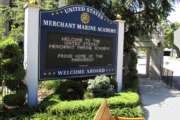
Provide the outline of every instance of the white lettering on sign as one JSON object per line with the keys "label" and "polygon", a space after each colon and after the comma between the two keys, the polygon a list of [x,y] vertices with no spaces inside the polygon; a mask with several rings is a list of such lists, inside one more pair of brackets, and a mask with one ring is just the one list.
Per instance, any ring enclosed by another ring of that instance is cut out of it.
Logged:
{"label": "white lettering on sign", "polygon": [[88,75],[89,74],[98,73],[104,73],[106,70],[103,68],[99,68],[101,69],[91,69],[87,70]]}
{"label": "white lettering on sign", "polygon": [[73,12],[82,12],[86,10],[85,7],[81,6],[74,6],[76,7],[65,8],[64,11],[66,14]]}
{"label": "white lettering on sign", "polygon": [[76,6],[74,7],[66,8],[62,11],[66,14],[68,14],[74,12],[87,12],[98,17],[99,19],[104,20],[108,20],[108,18],[104,17],[104,14],[103,13],[98,11],[93,8],[91,8],[87,7],[87,8],[83,6]]}
{"label": "white lettering on sign", "polygon": [[59,76],[66,75],[78,75],[85,74],[85,72],[82,68],[82,70],[61,70],[57,72],[58,77]]}
{"label": "white lettering on sign", "polygon": [[90,26],[81,24],[77,24],[77,29],[84,30],[96,31],[96,26]]}
{"label": "white lettering on sign", "polygon": [[105,15],[97,11],[92,8],[87,8],[86,11],[96,16],[102,20],[104,18],[103,15]]}
{"label": "white lettering on sign", "polygon": [[113,28],[103,27],[99,27],[88,25],[81,24],[71,23],[58,21],[50,20],[45,20],[44,18],[42,26],[43,24],[43,26],[58,27],[62,28],[75,29],[89,31],[106,32],[104,33],[117,33],[117,30]]}
{"label": "white lettering on sign", "polygon": [[73,23],[68,23],[59,21],[49,20],[43,20],[43,25],[46,26],[56,27],[69,28],[75,29],[75,24]]}
{"label": "white lettering on sign", "polygon": [[69,75],[77,75],[86,74],[84,73],[89,74],[100,73],[104,73],[109,69],[101,68],[92,68],[94,69],[89,69],[85,70],[81,69],[69,70],[59,70],[57,73],[58,76]]}
{"label": "white lettering on sign", "polygon": [[116,33],[116,29],[109,28],[99,27],[96,29],[100,32],[115,33]]}

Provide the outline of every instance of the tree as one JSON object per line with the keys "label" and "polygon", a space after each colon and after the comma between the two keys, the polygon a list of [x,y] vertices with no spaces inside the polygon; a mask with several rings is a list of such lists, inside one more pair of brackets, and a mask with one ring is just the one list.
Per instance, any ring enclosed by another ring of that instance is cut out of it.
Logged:
{"label": "tree", "polygon": [[[156,29],[156,27],[161,21],[166,19],[166,18],[172,10],[173,5],[172,3],[176,1],[174,0],[141,0],[66,0],[68,4],[82,4],[91,6],[105,13],[110,19],[115,20],[118,14],[122,16],[122,19],[126,21],[125,32],[125,39],[124,48],[125,58],[128,58],[126,66],[125,73],[124,71],[126,81],[131,81],[126,83],[133,83],[132,80],[137,79],[136,68],[136,55],[134,51],[134,44],[135,38],[140,36],[143,35],[150,35],[152,31]],[[4,12],[0,12],[2,14],[7,18],[11,18],[10,21],[12,20],[11,28],[11,32],[10,32],[14,37],[14,39],[18,41],[22,41],[23,39],[23,19],[24,13],[23,4],[27,1],[25,0],[13,0],[10,7],[5,7],[2,9],[0,9],[0,11],[4,10]],[[54,9],[58,7],[59,5],[59,1],[61,0],[41,0],[41,5],[43,9]],[[17,34],[12,34],[15,33]],[[133,62],[131,61],[134,60]]]}
{"label": "tree", "polygon": [[174,45],[174,31],[176,31],[179,27],[180,29],[180,23],[174,22],[176,23],[169,24],[171,25],[166,25],[165,28],[165,43],[164,41],[165,47],[170,48],[174,48],[176,50],[177,56],[178,57],[180,57],[180,51],[176,45]]}
{"label": "tree", "polygon": [[[18,64],[19,63],[22,65],[23,58],[21,57],[23,56],[22,52],[23,46],[22,46],[24,35],[24,6],[27,1],[28,0],[11,0],[8,6],[6,5],[0,5],[0,26],[0,59],[1,65],[6,64],[2,61],[8,61],[4,59],[11,59],[12,55],[13,54],[14,54],[13,59],[17,59],[19,60],[17,61],[14,60],[14,64]],[[58,7],[58,0],[41,0],[41,3],[42,9],[54,9]],[[7,52],[5,58],[3,58],[4,52],[8,50],[6,49],[10,50],[12,53],[10,56],[11,57],[7,57],[8,56]],[[2,72],[5,73],[6,73],[10,75],[9,71],[11,70],[9,69],[4,69],[3,67]],[[11,51],[10,47],[11,49],[11,47],[15,48]],[[9,32],[5,34],[6,31],[8,31]],[[14,74],[15,76],[19,74]],[[4,26],[5,25],[7,26]],[[5,30],[6,29],[8,30]],[[16,55],[17,54],[19,55]]]}
{"label": "tree", "polygon": [[[23,43],[24,33],[24,5],[26,4],[27,0],[11,0],[9,4],[9,6],[5,5],[0,5],[0,13],[1,17],[0,17],[2,20],[2,24],[0,22],[0,27],[3,24],[9,24],[8,31],[9,31],[7,36],[12,36],[16,42],[17,40],[20,45],[22,41]],[[42,9],[48,9],[46,10],[52,9],[56,9],[58,6],[58,0],[41,0],[41,5]]]}
{"label": "tree", "polygon": [[141,36],[145,35],[146,36],[150,36],[153,31],[156,30],[157,26],[162,22],[160,21],[166,20],[166,19],[169,14],[173,9],[173,3],[176,1],[172,0],[142,0],[68,0],[69,4],[83,4],[88,5],[94,7],[99,10],[104,12],[110,19],[114,20],[118,14],[122,16],[122,20],[125,20],[125,24],[124,51],[126,62],[124,68],[124,78],[125,88],[129,87],[130,86],[134,86],[133,84],[137,85],[137,76],[136,65],[137,61],[136,59],[136,55],[134,51],[135,46],[134,45],[135,38]]}
{"label": "tree", "polygon": [[[0,62],[1,74],[0,78],[1,80],[6,82],[10,80],[12,80],[16,82],[17,84],[23,79],[25,72],[24,74],[23,63],[23,51],[22,47],[23,35],[24,30],[23,29],[24,19],[23,21],[24,15],[23,5],[25,2],[25,0],[17,0],[12,2],[10,0],[9,6],[5,5],[1,5],[0,8],[0,16],[1,14],[0,21],[1,21],[0,24],[2,30],[0,32]],[[17,89],[15,88],[17,87],[14,83],[13,89]]]}

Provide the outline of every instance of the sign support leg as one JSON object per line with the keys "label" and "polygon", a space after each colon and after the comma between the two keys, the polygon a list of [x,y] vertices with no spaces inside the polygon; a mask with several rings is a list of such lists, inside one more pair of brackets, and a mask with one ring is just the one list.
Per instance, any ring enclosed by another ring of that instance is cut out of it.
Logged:
{"label": "sign support leg", "polygon": [[26,71],[25,82],[27,86],[28,92],[27,100],[30,107],[36,107],[38,103],[38,95],[37,97],[38,89],[38,41],[39,23],[39,8],[34,6],[27,6],[25,9],[25,20],[24,37],[24,67]]}
{"label": "sign support leg", "polygon": [[123,50],[124,46],[123,48],[124,44],[124,21],[120,20],[115,21],[118,23],[118,34],[117,49],[117,61],[116,74],[116,78],[118,89],[117,88],[118,92],[122,90],[123,73]]}

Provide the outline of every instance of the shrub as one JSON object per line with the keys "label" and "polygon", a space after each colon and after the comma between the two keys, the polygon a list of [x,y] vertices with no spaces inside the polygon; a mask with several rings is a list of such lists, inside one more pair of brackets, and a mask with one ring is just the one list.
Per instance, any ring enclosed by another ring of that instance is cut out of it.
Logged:
{"label": "shrub", "polygon": [[8,84],[11,83],[6,81],[11,80],[19,81],[23,79],[25,74],[24,67],[23,69],[22,51],[17,42],[16,43],[12,37],[9,37],[5,39],[0,41],[0,63],[1,73],[3,73],[0,77],[1,80],[6,80],[4,81],[8,83],[6,84],[11,90],[15,90],[17,85],[13,84]]}
{"label": "shrub", "polygon": [[117,92],[117,86],[118,88],[117,83],[117,82],[115,78],[115,75],[111,76],[110,77],[110,84],[114,85],[113,86],[115,91]]}
{"label": "shrub", "polygon": [[21,106],[25,104],[25,98],[26,92],[26,88],[21,88],[23,87],[17,89],[19,90],[16,90],[16,94],[10,94],[3,97],[3,101],[6,105],[11,106]]}
{"label": "shrub", "polygon": [[87,91],[87,89],[84,94],[84,99],[89,99],[94,98],[94,96],[92,92],[91,91]]}
{"label": "shrub", "polygon": [[10,94],[3,97],[3,103],[10,106],[16,106],[18,104],[16,103],[15,102],[16,98],[16,94]]}
{"label": "shrub", "polygon": [[[59,100],[58,96],[56,95],[52,95],[48,97],[40,104],[40,108],[44,107],[45,109],[44,113],[39,113],[32,116],[31,119],[39,119],[50,120],[56,119],[59,120],[92,120],[96,113],[100,105],[103,103],[104,99],[102,98],[98,98],[82,100],[64,101]],[[139,98],[138,94],[131,92],[125,92],[127,93],[120,92],[122,93],[115,94],[115,96],[107,98],[108,102],[108,103],[113,116],[133,117],[143,116],[143,112],[140,107],[136,107],[139,105]],[[52,102],[51,103],[51,104],[48,103]],[[46,107],[44,106],[47,105]]]}
{"label": "shrub", "polygon": [[84,94],[84,90],[82,86],[80,81],[66,80],[62,81],[61,81],[60,85],[56,88],[55,93],[57,93],[59,95],[60,99],[65,100],[69,100],[82,99]]}
{"label": "shrub", "polygon": [[[45,99],[40,105],[40,109],[41,107],[44,111],[44,108],[46,108],[46,112],[51,113],[56,115],[60,115],[65,116],[63,115],[73,114],[78,112],[85,112],[86,110],[87,114],[89,112],[96,111],[101,104],[104,100],[103,98],[98,98],[82,100],[64,101],[59,101],[55,94],[50,97],[47,98],[49,99]],[[134,107],[138,105],[139,103],[139,97],[136,93],[130,92],[126,92],[128,93],[119,93],[112,97],[108,98],[108,102],[110,106],[112,109],[117,108],[122,109],[120,108],[129,107]],[[49,105],[50,102],[54,104]],[[48,106],[45,106],[46,105]]]}
{"label": "shrub", "polygon": [[97,76],[94,80],[92,79],[89,80],[88,83],[87,91],[90,92],[92,92],[93,96],[96,97],[107,97],[113,95],[114,91],[114,86],[111,84],[110,79],[109,77],[102,75],[104,76]]}
{"label": "shrub", "polygon": [[48,90],[55,90],[59,87],[61,80],[47,80],[49,81],[44,81],[40,82],[40,86],[39,84],[40,88],[44,88]]}
{"label": "shrub", "polygon": [[120,117],[118,116],[123,117],[133,117],[131,118],[136,117],[140,117],[144,116],[143,109],[142,111],[141,107],[135,107],[133,108],[126,108],[118,109],[120,108],[112,109],[111,112],[113,116],[115,116]]}
{"label": "shrub", "polygon": [[39,108],[43,111],[47,109],[49,107],[47,106],[52,106],[60,102],[62,100],[59,99],[59,95],[55,94],[57,95],[51,95],[45,98],[40,104]]}
{"label": "shrub", "polygon": [[[94,111],[88,112],[84,111],[82,112],[70,113],[66,115],[53,114],[49,113],[38,113],[31,116],[27,116],[27,117],[22,116],[21,119],[19,116],[19,120],[30,120],[28,119],[35,120],[92,120],[94,117],[97,111],[96,110]],[[112,109],[111,112],[113,116],[130,117],[140,117],[144,116],[143,111],[138,107],[134,108],[132,108]]]}
{"label": "shrub", "polygon": [[21,81],[21,83],[20,81],[16,89],[16,93],[17,99],[16,97],[17,101],[17,105],[21,106],[25,104],[26,97],[27,89],[26,85]]}
{"label": "shrub", "polygon": [[36,114],[31,117],[21,118],[24,120],[29,120],[29,119],[33,120],[31,119],[36,120],[92,120],[95,115],[95,111],[93,111],[89,113],[85,112],[79,113],[69,114],[65,116],[58,115],[54,115],[45,113],[42,113]]}
{"label": "shrub", "polygon": [[[32,116],[31,119],[35,119],[35,120],[60,120],[60,119],[63,120],[63,119],[59,118],[59,116],[54,116],[55,115],[47,114],[47,113],[39,113]],[[27,120],[29,120],[30,118],[27,118]],[[66,120],[65,118],[64,120]],[[26,120],[26,119],[25,120]],[[67,120],[68,120],[68,119]]]}
{"label": "shrub", "polygon": [[[96,113],[99,107],[104,101],[104,99],[102,98],[98,98],[82,100],[64,101],[60,100],[58,95],[51,95],[44,99],[44,101],[40,103],[40,108],[46,108],[44,109],[40,109],[39,113],[33,114],[35,113],[26,114],[26,117],[24,114],[16,117],[19,120],[30,120],[28,119],[35,120],[92,120]],[[139,98],[138,94],[131,92],[122,93],[124,92],[116,94],[115,95],[115,96],[108,98],[108,103],[110,107],[111,112],[113,116],[133,117],[143,116],[143,112],[139,106],[138,108],[139,102]]]}

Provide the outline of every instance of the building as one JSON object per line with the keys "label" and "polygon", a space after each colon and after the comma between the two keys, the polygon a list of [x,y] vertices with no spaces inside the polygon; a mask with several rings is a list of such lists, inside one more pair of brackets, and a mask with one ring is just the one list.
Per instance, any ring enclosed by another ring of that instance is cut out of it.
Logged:
{"label": "building", "polygon": [[174,32],[174,43],[179,49],[180,51],[180,28],[178,29]]}
{"label": "building", "polygon": [[140,37],[136,39],[135,44],[136,48],[142,48],[146,49],[146,70],[143,71],[146,71],[145,75],[151,78],[160,80],[162,76],[163,68],[163,54],[164,38],[164,32],[162,27],[160,26],[158,26],[157,29],[157,31],[152,32],[151,36],[141,36],[140,34]]}

